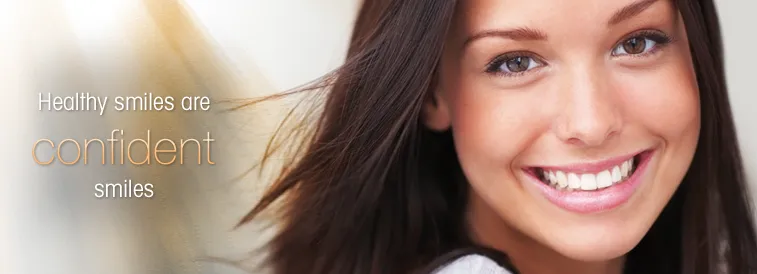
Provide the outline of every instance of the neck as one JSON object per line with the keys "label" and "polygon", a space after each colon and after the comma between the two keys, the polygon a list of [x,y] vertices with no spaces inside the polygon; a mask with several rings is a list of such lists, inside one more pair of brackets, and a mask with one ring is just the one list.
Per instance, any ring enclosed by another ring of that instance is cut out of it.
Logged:
{"label": "neck", "polygon": [[603,261],[588,262],[576,260],[566,257],[514,228],[508,224],[482,200],[477,195],[472,194],[469,200],[467,215],[469,231],[473,240],[481,245],[499,250],[507,254],[512,263],[517,269],[519,273],[528,274],[576,273],[595,274],[619,274],[623,272],[624,257]]}

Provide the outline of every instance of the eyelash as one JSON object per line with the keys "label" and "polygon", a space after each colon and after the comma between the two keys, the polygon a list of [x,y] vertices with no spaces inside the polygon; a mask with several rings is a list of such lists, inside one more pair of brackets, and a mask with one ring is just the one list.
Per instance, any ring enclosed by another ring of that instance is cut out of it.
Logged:
{"label": "eyelash", "polygon": [[518,57],[524,57],[529,58],[532,62],[536,62],[541,68],[544,64],[540,57],[530,52],[521,51],[519,52],[509,52],[498,56],[493,59],[486,67],[485,73],[487,73],[505,77],[516,77],[532,71],[532,69],[527,70],[519,72],[506,72],[501,70],[501,67],[508,61]]}
{"label": "eyelash", "polygon": [[[610,54],[614,57],[621,57],[642,58],[653,54],[665,46],[673,42],[672,38],[663,32],[656,30],[640,30],[628,35],[613,46]],[[486,73],[504,77],[517,77],[531,72],[535,69],[543,67],[545,63],[541,57],[533,53],[524,51],[517,51],[502,54],[494,58],[485,68]],[[619,47],[622,47],[624,43],[631,39],[646,39],[655,43],[648,51],[645,47],[645,52],[634,54],[627,53],[625,54],[614,54]],[[530,58],[530,62],[535,62],[539,67],[518,72],[511,72],[503,71],[502,68],[508,61],[520,57]]]}
{"label": "eyelash", "polygon": [[[642,30],[634,33],[624,38],[618,43],[614,46],[612,51],[613,55],[618,57],[623,56],[627,56],[635,58],[639,58],[654,54],[659,50],[672,42],[672,38],[663,32],[655,30]],[[624,42],[625,42],[631,39],[642,39],[649,40],[655,43],[653,47],[647,51],[637,54],[628,54],[614,55],[615,50],[622,46]]]}

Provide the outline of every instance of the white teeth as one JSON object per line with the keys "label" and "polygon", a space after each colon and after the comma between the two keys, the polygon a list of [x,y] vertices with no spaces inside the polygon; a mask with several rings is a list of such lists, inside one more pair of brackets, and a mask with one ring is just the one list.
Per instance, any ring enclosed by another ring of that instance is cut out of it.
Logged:
{"label": "white teeth", "polygon": [[615,166],[612,170],[611,175],[613,184],[614,183],[620,182],[623,176],[621,174],[620,168],[617,166]]}
{"label": "white teeth", "polygon": [[559,189],[578,190],[595,190],[609,187],[628,178],[633,171],[633,159],[629,159],[621,164],[595,174],[589,173],[584,174],[568,173],[557,170],[543,170],[541,173],[543,180],[552,186]]}
{"label": "white teeth", "polygon": [[558,185],[560,188],[564,188],[568,187],[568,180],[566,174],[561,171],[557,171],[556,174],[557,181]]}
{"label": "white teeth", "polygon": [[581,189],[584,190],[593,190],[597,189],[596,175],[592,174],[583,174],[581,177]]}
{"label": "white teeth", "polygon": [[580,189],[581,187],[581,180],[577,175],[573,173],[569,173],[568,176],[568,187],[572,189]]}
{"label": "white teeth", "polygon": [[606,170],[599,173],[596,178],[597,188],[602,189],[600,188],[605,188],[611,186],[613,182],[612,179],[611,175],[609,171]]}
{"label": "white teeth", "polygon": [[554,172],[550,171],[548,175],[548,177],[549,181],[553,184],[556,184],[557,182],[556,176]]}
{"label": "white teeth", "polygon": [[547,171],[543,171],[543,177],[548,181],[551,186],[554,186],[556,184],[556,180],[553,180],[552,172]]}
{"label": "white teeth", "polygon": [[623,162],[620,169],[622,177],[626,177],[627,176],[630,169],[630,165],[629,165],[628,161],[624,162]]}

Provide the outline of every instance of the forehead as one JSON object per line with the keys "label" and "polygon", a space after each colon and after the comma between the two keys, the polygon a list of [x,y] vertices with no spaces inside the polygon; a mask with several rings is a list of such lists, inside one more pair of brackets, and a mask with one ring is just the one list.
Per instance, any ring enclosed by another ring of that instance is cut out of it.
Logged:
{"label": "forehead", "polygon": [[470,0],[459,2],[455,23],[456,31],[460,33],[470,33],[488,29],[525,27],[536,28],[546,32],[555,31],[559,32],[578,31],[604,30],[613,19],[620,15],[633,13],[640,9],[645,13],[661,9],[668,10],[672,7],[672,2],[668,0]]}

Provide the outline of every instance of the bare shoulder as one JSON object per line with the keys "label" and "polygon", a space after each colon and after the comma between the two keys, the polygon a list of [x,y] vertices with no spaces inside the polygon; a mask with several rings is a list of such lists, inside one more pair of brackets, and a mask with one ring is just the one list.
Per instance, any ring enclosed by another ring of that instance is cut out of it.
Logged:
{"label": "bare shoulder", "polygon": [[467,255],[457,259],[446,265],[436,270],[433,274],[512,274],[512,273],[498,264],[496,262],[485,256],[479,255]]}

